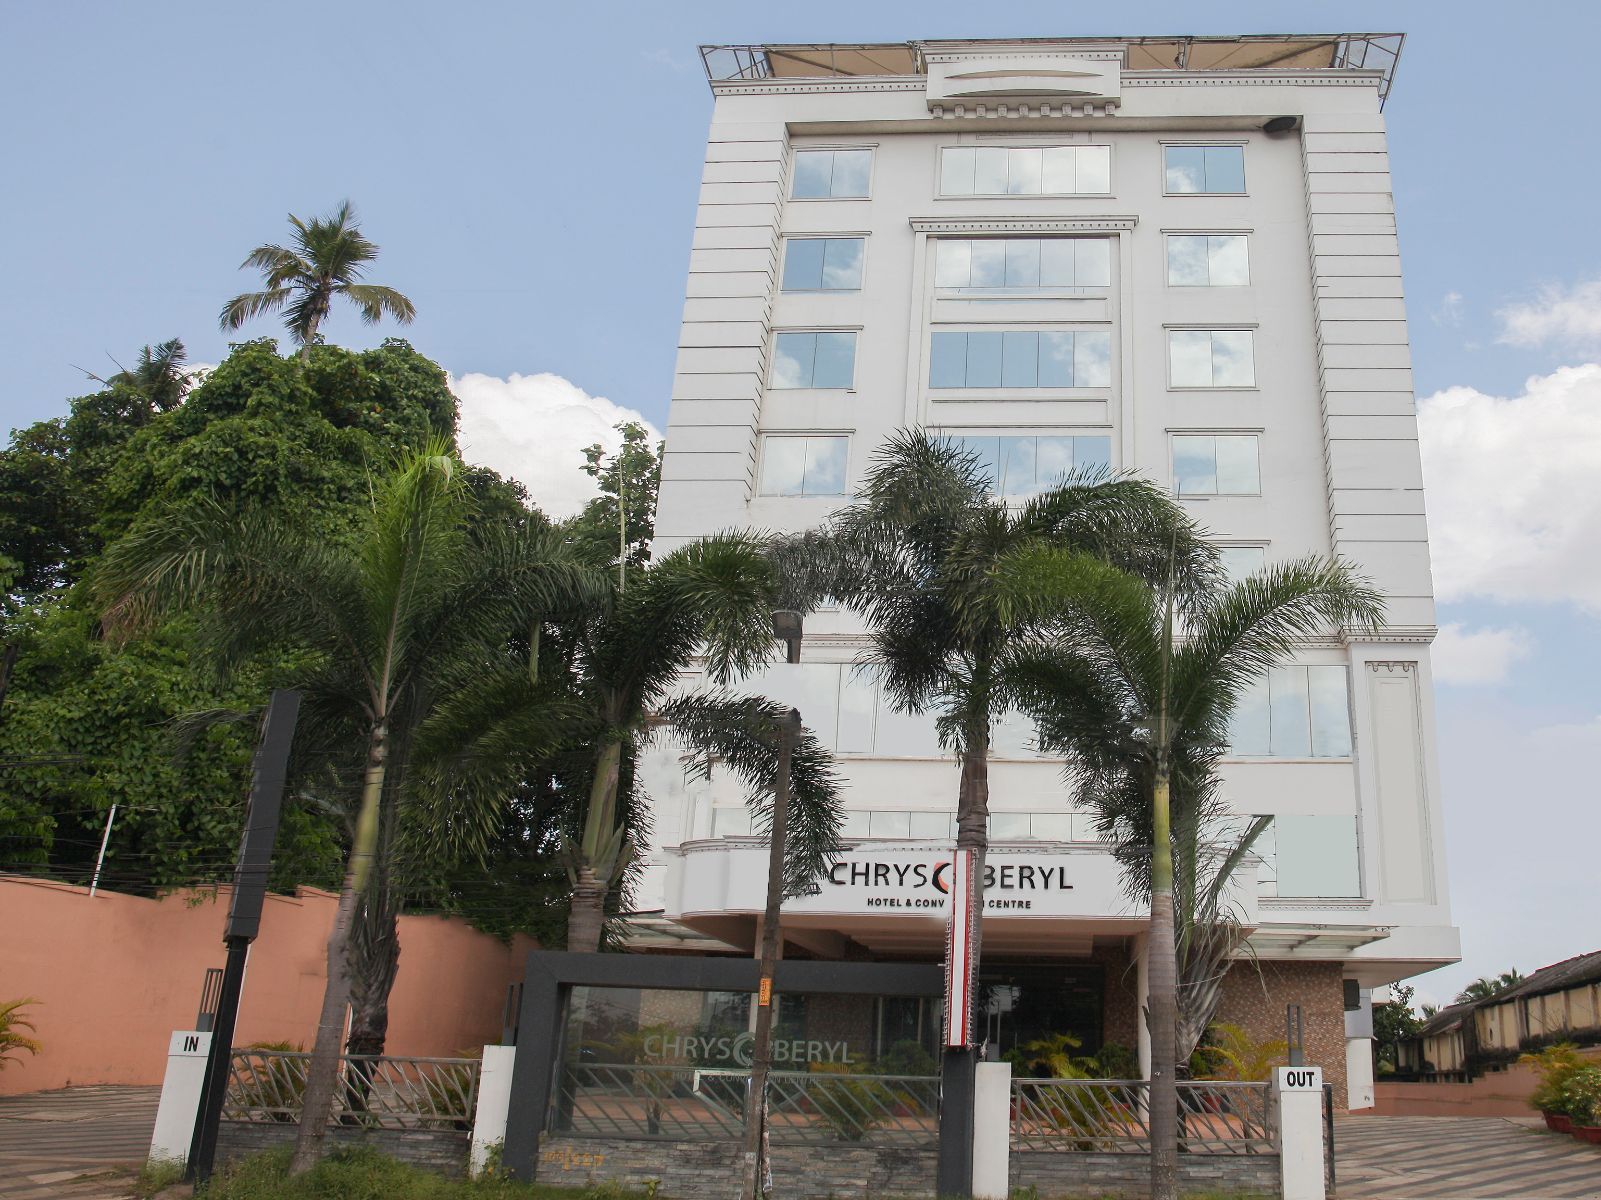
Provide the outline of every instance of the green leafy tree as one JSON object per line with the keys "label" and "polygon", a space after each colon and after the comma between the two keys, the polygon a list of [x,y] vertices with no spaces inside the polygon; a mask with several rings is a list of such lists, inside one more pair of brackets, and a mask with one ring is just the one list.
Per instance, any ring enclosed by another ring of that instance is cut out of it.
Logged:
{"label": "green leafy tree", "polygon": [[566,524],[571,535],[589,559],[616,569],[622,564],[623,576],[649,563],[660,474],[661,443],[651,444],[646,429],[636,422],[624,422],[615,427],[622,437],[622,446],[609,458],[598,443],[584,449],[584,471],[597,481],[601,494],[590,501],[583,512]]}
{"label": "green leafy tree", "polygon": [[1398,983],[1391,985],[1391,999],[1389,1003],[1373,1006],[1373,1034],[1375,1058],[1380,1069],[1396,1070],[1399,1064],[1398,1047],[1404,1041],[1418,1037],[1429,1014],[1419,1015],[1413,1008],[1415,988]]}
{"label": "green leafy tree", "polygon": [[[372,500],[355,532],[342,539],[268,515],[200,503],[173,509],[167,520],[149,523],[108,549],[96,577],[108,628],[123,637],[152,627],[174,612],[194,612],[201,651],[224,668],[262,647],[295,647],[309,654],[309,666],[292,680],[305,694],[297,739],[313,748],[344,748],[347,762],[359,762],[351,804],[351,843],[327,954],[327,983],[307,1084],[294,1166],[301,1171],[316,1162],[332,1105],[341,1036],[350,989],[351,939],[359,905],[385,902],[369,890],[385,883],[380,847],[399,845],[407,759],[416,730],[445,696],[458,689],[467,664],[489,661],[512,634],[585,601],[594,591],[593,579],[547,526],[469,532],[464,492],[445,443],[436,441],[372,480]],[[421,815],[403,831],[425,842],[469,838],[484,821],[460,806]],[[458,789],[450,800],[472,798]]]}
{"label": "green leafy tree", "polygon": [[1515,969],[1510,969],[1495,977],[1482,977],[1467,985],[1456,997],[1453,1003],[1468,1003],[1489,999],[1508,991],[1524,982],[1526,977]]}
{"label": "green leafy tree", "polygon": [[[1210,844],[1224,810],[1216,791],[1216,764],[1228,744],[1228,718],[1244,688],[1293,654],[1300,643],[1333,627],[1372,626],[1382,618],[1382,599],[1345,564],[1309,558],[1269,568],[1233,586],[1199,574],[1186,587],[1176,568],[1154,582],[1057,546],[1039,545],[1008,566],[1000,590],[1016,604],[1046,603],[1054,612],[1050,637],[1024,645],[1007,666],[1022,707],[1036,721],[1041,749],[1072,757],[1070,777],[1079,805],[1095,814],[1100,836],[1115,846],[1129,894],[1151,904],[1148,1013],[1151,1042],[1152,1195],[1162,1200],[1175,1196],[1177,1165],[1176,1066],[1190,1055],[1214,1013],[1234,936],[1220,919],[1219,895],[1262,823],[1255,823],[1219,860]],[[1175,620],[1182,612],[1183,640],[1175,637]]]}
{"label": "green leafy tree", "polygon": [[411,300],[392,288],[360,282],[367,264],[377,257],[378,247],[360,232],[352,204],[347,200],[331,216],[304,221],[291,213],[288,219],[294,231],[291,248],[269,243],[255,248],[240,266],[262,272],[265,290],[238,295],[223,307],[219,320],[224,331],[236,330],[257,316],[286,309],[284,324],[305,359],[320,337],[320,328],[337,297],[353,303],[365,324],[376,325],[387,315],[403,325],[412,322],[416,312]]}

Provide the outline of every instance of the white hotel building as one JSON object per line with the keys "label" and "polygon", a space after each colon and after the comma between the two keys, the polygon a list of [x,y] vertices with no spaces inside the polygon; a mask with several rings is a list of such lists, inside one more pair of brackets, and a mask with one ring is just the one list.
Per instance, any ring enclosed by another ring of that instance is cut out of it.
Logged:
{"label": "white hotel building", "polygon": [[[1222,1015],[1262,1038],[1283,1035],[1285,1004],[1304,1006],[1309,1062],[1323,1064],[1351,1107],[1371,1105],[1371,989],[1457,959],[1447,896],[1430,663],[1435,617],[1402,284],[1382,110],[1401,44],[1397,34],[1257,38],[1069,39],[714,48],[704,52],[715,100],[693,242],[660,492],[658,550],[731,526],[802,531],[848,501],[874,450],[896,429],[918,425],[966,439],[994,466],[998,492],[1022,497],[1068,467],[1094,462],[1147,475],[1172,490],[1241,570],[1311,553],[1346,557],[1388,595],[1387,625],[1358,639],[1332,628],[1271,676],[1239,714],[1222,787],[1236,812],[1274,817],[1234,895],[1255,958],[1232,971]],[[793,703],[836,756],[847,782],[849,852],[820,893],[785,906],[787,956],[939,961],[945,923],[928,870],[950,846],[958,771],[937,746],[931,720],[894,712],[852,663],[865,644],[849,611],[808,616],[801,665],[778,665],[743,686]],[[1022,721],[996,730],[984,976],[996,985],[984,1028],[1002,1048],[1052,1031],[1137,1047],[1145,914],[1122,895],[1115,865],[1070,802],[1060,763],[1034,755]],[[763,902],[766,858],[732,779],[691,780],[667,745],[641,764],[655,820],[637,927],[638,944],[751,951]],[[861,1020],[872,1047],[929,1035],[934,1017],[917,1002],[884,998]]]}

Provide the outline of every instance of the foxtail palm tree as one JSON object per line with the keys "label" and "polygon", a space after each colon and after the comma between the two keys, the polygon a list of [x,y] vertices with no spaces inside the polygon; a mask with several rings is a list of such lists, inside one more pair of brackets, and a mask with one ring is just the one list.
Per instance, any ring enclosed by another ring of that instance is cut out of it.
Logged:
{"label": "foxtail palm tree", "polygon": [[[1146,481],[1094,471],[1070,476],[1018,505],[991,496],[989,481],[976,455],[926,431],[901,430],[875,454],[854,504],[838,513],[823,532],[795,540],[788,550],[789,574],[810,588],[812,602],[826,592],[865,618],[872,643],[864,661],[876,669],[883,690],[901,712],[936,713],[939,738],[960,763],[956,847],[973,855],[971,911],[982,914],[982,877],[988,841],[988,772],[992,724],[1018,702],[1004,659],[1048,627],[1046,595],[1019,598],[997,585],[1011,563],[1037,550],[1055,549],[1156,580],[1173,570],[1191,590],[1217,572],[1217,556],[1173,499]],[[968,950],[969,976],[977,987],[982,925],[977,922]]]}
{"label": "foxtail palm tree", "polygon": [[[459,688],[461,663],[480,659],[543,618],[574,609],[598,591],[594,572],[573,562],[559,535],[537,523],[467,532],[467,499],[457,464],[442,440],[408,456],[373,482],[373,500],[359,528],[346,537],[208,503],[177,510],[110,547],[96,578],[108,631],[121,638],[140,632],[171,613],[189,609],[200,617],[201,651],[224,669],[252,652],[298,650],[311,663],[296,680],[306,695],[299,728],[307,738],[354,751],[350,850],[327,951],[327,981],[305,1093],[293,1169],[305,1170],[317,1160],[332,1107],[347,1003],[351,928],[377,877],[381,827],[405,786],[405,761],[414,732],[448,688]],[[468,819],[460,813],[429,833],[441,839],[455,835]]]}
{"label": "foxtail palm tree", "polygon": [[[1255,821],[1233,845],[1220,849],[1208,844],[1225,809],[1216,793],[1216,764],[1228,745],[1228,717],[1246,686],[1289,657],[1304,640],[1335,628],[1374,625],[1382,618],[1382,598],[1345,564],[1310,558],[1270,568],[1234,585],[1181,589],[1173,574],[1156,583],[1055,548],[1040,547],[1010,565],[998,587],[1021,604],[1045,598],[1056,609],[1048,638],[1024,647],[1006,663],[1010,683],[1037,727],[1040,748],[1072,757],[1069,772],[1080,805],[1095,813],[1099,834],[1116,847],[1129,894],[1150,901],[1148,1020],[1151,1045],[1152,1196],[1160,1200],[1175,1196],[1177,1168],[1176,1074],[1215,1011],[1222,970],[1237,943],[1228,932],[1222,889],[1264,823]],[[1175,637],[1175,616],[1183,605],[1183,638]]]}
{"label": "foxtail palm tree", "polygon": [[236,330],[256,316],[286,308],[285,325],[304,358],[320,339],[320,328],[337,296],[352,301],[365,324],[377,324],[386,315],[405,325],[416,317],[413,303],[393,288],[359,282],[367,264],[377,257],[378,247],[360,232],[352,204],[347,200],[331,216],[304,221],[291,213],[288,218],[294,229],[292,248],[269,243],[255,248],[240,266],[259,270],[264,278],[265,290],[241,294],[224,305],[218,322],[224,331]]}

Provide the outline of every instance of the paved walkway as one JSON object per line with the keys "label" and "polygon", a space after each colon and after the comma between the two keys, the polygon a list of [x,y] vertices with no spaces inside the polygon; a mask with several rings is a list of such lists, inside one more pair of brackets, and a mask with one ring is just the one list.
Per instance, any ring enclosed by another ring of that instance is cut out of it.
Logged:
{"label": "paved walkway", "polygon": [[1586,1145],[1547,1130],[1540,1124],[1499,1118],[1358,1116],[1338,1119],[1335,1137],[1339,1200],[1582,1200],[1601,1197],[1601,1146]]}
{"label": "paved walkway", "polygon": [[0,1098],[0,1200],[117,1200],[130,1194],[129,1175],[146,1159],[159,1095],[159,1088],[96,1086]]}

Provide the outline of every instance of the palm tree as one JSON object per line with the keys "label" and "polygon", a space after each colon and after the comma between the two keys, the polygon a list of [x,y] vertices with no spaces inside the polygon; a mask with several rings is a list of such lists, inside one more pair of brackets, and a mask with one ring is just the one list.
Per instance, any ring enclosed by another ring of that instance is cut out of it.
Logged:
{"label": "palm tree", "polygon": [[1491,998],[1515,987],[1524,982],[1526,977],[1515,969],[1510,969],[1493,978],[1489,977],[1482,977],[1469,984],[1458,994],[1453,1002],[1457,1004],[1475,1002]]}
{"label": "palm tree", "polygon": [[[919,429],[896,433],[874,456],[855,503],[836,515],[823,533],[794,540],[786,551],[789,573],[812,602],[827,592],[865,618],[872,642],[864,661],[876,669],[885,692],[900,711],[936,714],[940,741],[960,762],[956,846],[973,855],[971,910],[981,914],[983,869],[988,837],[988,766],[992,724],[1019,700],[1004,665],[1007,657],[1048,628],[1048,594],[1018,598],[998,584],[1013,564],[1038,549],[1060,548],[1150,579],[1165,578],[1171,569],[1191,588],[1216,571],[1217,556],[1173,499],[1146,481],[1099,472],[1071,476],[1019,505],[991,497],[988,480],[976,455]],[[981,962],[981,923],[970,940],[969,966]]]}
{"label": "palm tree", "polygon": [[329,314],[334,299],[340,295],[354,303],[364,323],[377,324],[386,314],[405,325],[416,317],[411,300],[392,288],[359,282],[366,264],[376,258],[379,248],[359,231],[353,206],[347,199],[332,216],[304,221],[291,213],[288,218],[294,229],[293,249],[269,243],[255,248],[241,265],[241,269],[254,268],[264,274],[265,290],[238,295],[224,306],[218,320],[223,331],[236,330],[252,318],[288,307],[284,323],[305,358],[320,338],[320,326]]}
{"label": "palm tree", "polygon": [[[347,1002],[351,930],[385,864],[377,862],[382,835],[406,787],[406,766],[415,732],[444,696],[460,689],[464,663],[485,660],[513,634],[590,600],[599,588],[593,571],[574,563],[558,535],[539,522],[467,531],[468,504],[457,465],[443,442],[434,442],[373,481],[373,499],[358,530],[344,537],[210,504],[175,510],[109,548],[96,579],[108,631],[126,637],[181,609],[200,616],[201,652],[225,669],[256,650],[295,651],[308,663],[295,680],[305,695],[298,732],[314,747],[346,747],[360,757],[351,780],[351,846],[327,953],[327,982],[305,1094],[293,1169],[304,1170],[316,1161],[332,1107]],[[472,813],[457,812],[421,832],[438,840],[471,834]]]}
{"label": "palm tree", "polygon": [[[1080,805],[1096,813],[1100,835],[1115,846],[1130,894],[1150,901],[1148,1012],[1151,1046],[1152,1195],[1163,1200],[1176,1194],[1176,1072],[1211,1019],[1227,954],[1237,947],[1222,915],[1222,888],[1264,823],[1255,821],[1231,847],[1207,844],[1225,807],[1216,793],[1216,763],[1226,748],[1228,716],[1245,687],[1289,656],[1304,639],[1334,627],[1375,625],[1382,617],[1382,599],[1345,564],[1309,558],[1268,569],[1232,586],[1182,587],[1174,574],[1157,584],[1056,548],[1040,547],[1015,565],[1001,586],[1021,602],[1045,596],[1057,609],[1051,638],[1023,648],[1007,665],[1023,710],[1037,722],[1040,748],[1072,756],[1069,772]],[[1183,639],[1175,638],[1175,614],[1182,607]],[[1185,1047],[1178,1044],[1182,1007]]]}

